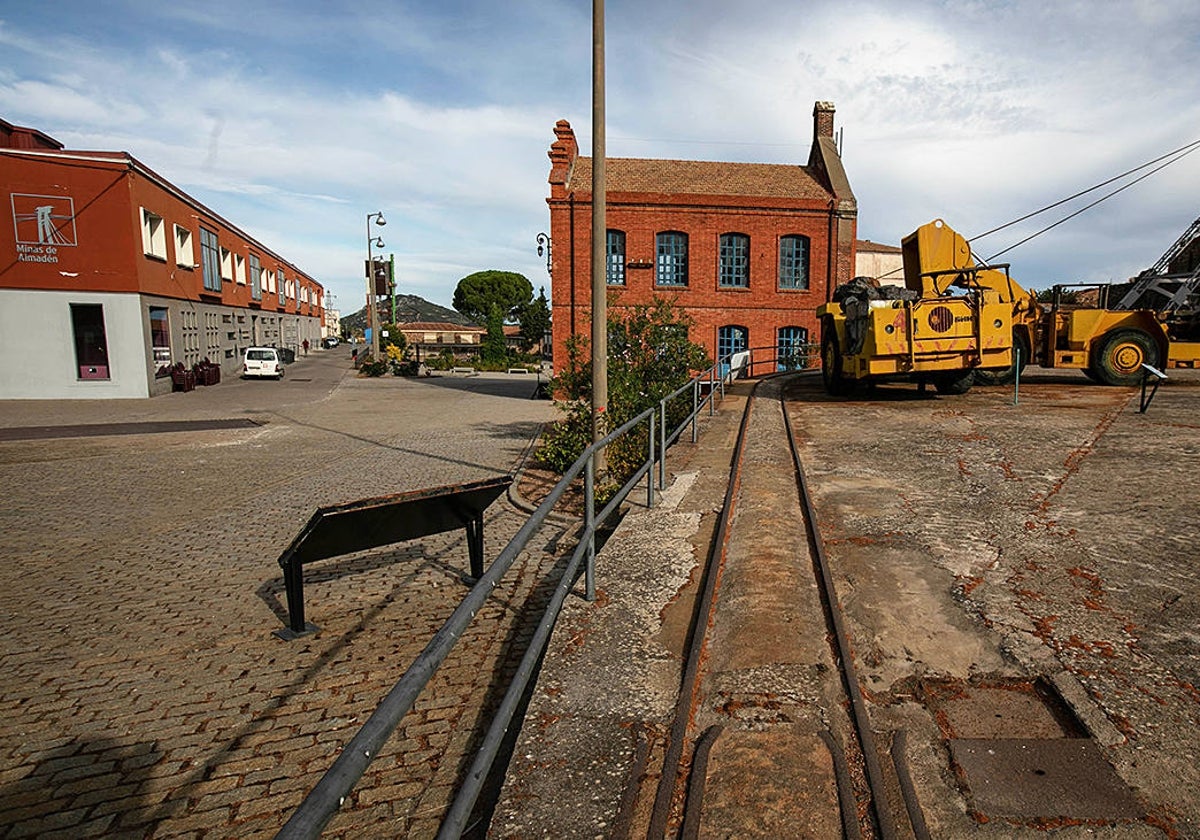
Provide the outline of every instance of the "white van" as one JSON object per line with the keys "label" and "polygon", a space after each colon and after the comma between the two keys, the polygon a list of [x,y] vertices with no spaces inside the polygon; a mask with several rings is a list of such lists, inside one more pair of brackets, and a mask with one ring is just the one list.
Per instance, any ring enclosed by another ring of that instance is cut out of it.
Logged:
{"label": "white van", "polygon": [[278,380],[284,376],[284,365],[276,349],[269,347],[249,347],[246,352],[243,365],[243,377],[272,377]]}

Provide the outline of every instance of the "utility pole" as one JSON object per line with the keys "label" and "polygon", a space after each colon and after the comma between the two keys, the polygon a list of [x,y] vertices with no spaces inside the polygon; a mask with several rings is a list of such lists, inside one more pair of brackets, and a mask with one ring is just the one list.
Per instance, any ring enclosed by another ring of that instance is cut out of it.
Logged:
{"label": "utility pole", "polygon": [[[592,421],[593,443],[607,434],[606,414],[608,398],[607,375],[607,303],[606,261],[607,251],[606,211],[605,86],[604,45],[604,0],[593,0],[593,97],[592,130],[592,186],[591,267],[592,281],[591,304],[592,386]],[[596,452],[593,462],[594,473],[599,476],[606,471],[606,459],[603,452]]]}

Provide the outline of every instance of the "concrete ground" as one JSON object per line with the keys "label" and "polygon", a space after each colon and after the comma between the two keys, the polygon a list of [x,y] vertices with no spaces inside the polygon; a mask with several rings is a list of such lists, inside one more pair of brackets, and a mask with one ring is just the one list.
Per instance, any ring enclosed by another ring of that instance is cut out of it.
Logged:
{"label": "concrete ground", "polygon": [[[321,633],[288,643],[273,635],[286,616],[279,556],[317,507],[373,496],[481,479],[513,471],[554,409],[532,395],[533,377],[504,376],[356,379],[347,348],[315,352],[290,366],[283,381],[233,381],[147,400],[0,403],[0,799],[0,837],[272,837],[464,594],[468,556],[461,531],[313,564],[306,572],[306,607]],[[524,554],[326,832],[329,837],[433,836],[481,720],[485,720],[549,593],[545,577],[557,561],[548,531]],[[494,557],[523,523],[525,516],[502,499],[488,509],[485,526],[486,557]],[[103,423],[107,434],[49,438],[17,429]],[[163,424],[231,419],[249,422],[227,428],[183,429]]]}
{"label": "concrete ground", "polygon": [[[902,756],[933,837],[1200,837],[1200,666],[1197,496],[1200,490],[1200,374],[1177,370],[1142,415],[1137,390],[1094,386],[1081,375],[1029,370],[1019,391],[977,388],[961,398],[919,394],[914,386],[884,386],[858,398],[830,399],[811,375],[797,378],[784,391],[877,737],[886,751],[895,733],[904,732]],[[491,832],[496,837],[644,837],[680,679],[683,642],[723,491],[741,396],[735,393],[723,414],[707,424],[701,448],[674,452],[672,484],[659,508],[631,512],[598,558],[598,600],[593,604],[572,600],[556,628]],[[802,624],[801,591],[788,597],[778,531],[799,527],[789,501],[759,477],[746,478],[701,678],[729,694],[735,676],[762,687],[765,673],[794,669],[803,641],[786,641],[787,624]],[[798,836],[827,837],[829,826],[800,811],[802,797],[772,794],[779,739],[768,738],[761,749],[731,750],[710,766],[699,836],[778,836],[780,811]],[[817,690],[776,694],[771,716],[747,713],[747,702],[700,705],[689,738],[724,715],[725,731],[809,733],[837,717]],[[775,627],[747,613],[754,592],[761,601],[784,595]],[[1014,770],[1013,750],[1037,757],[1035,764]],[[747,456],[760,472],[774,459],[762,451]],[[893,777],[890,809],[904,819]],[[735,802],[753,804],[731,815]]]}

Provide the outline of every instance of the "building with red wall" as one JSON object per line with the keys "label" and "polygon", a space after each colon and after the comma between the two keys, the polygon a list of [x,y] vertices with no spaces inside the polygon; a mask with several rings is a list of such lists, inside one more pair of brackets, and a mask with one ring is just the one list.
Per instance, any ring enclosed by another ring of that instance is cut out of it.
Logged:
{"label": "building with red wall", "polygon": [[[829,299],[835,287],[853,277],[857,207],[834,140],[833,104],[816,102],[811,152],[806,166],[615,158],[606,159],[607,284],[610,307],[647,303],[656,296],[670,296],[695,321],[689,337],[706,347],[713,358],[747,347],[792,348],[817,339],[816,307]],[[590,336],[591,286],[591,157],[581,157],[573,130],[565,120],[557,123],[549,157],[553,341],[556,366],[562,365],[569,335]]]}
{"label": "building with red wall", "polygon": [[0,398],[86,398],[145,397],[172,390],[167,368],[179,362],[189,369],[203,358],[221,366],[223,374],[239,375],[245,348],[261,344],[297,349],[306,340],[315,347],[322,336],[324,293],[322,286],[285,259],[124,152],[71,151],[40,132],[0,121],[0,181],[11,215],[0,237]]}

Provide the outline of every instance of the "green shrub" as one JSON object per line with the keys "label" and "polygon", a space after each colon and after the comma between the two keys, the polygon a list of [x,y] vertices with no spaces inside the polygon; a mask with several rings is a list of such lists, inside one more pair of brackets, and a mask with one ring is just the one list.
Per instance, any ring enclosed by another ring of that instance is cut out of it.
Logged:
{"label": "green shrub", "polygon": [[[689,381],[693,374],[712,365],[704,348],[687,339],[692,320],[669,299],[657,298],[649,304],[609,309],[608,338],[608,403],[606,419],[610,429],[619,427]],[[550,383],[553,392],[564,397],[556,405],[566,416],[549,428],[536,455],[539,462],[561,473],[577,460],[592,439],[591,418],[591,364],[586,355],[588,342],[580,336],[572,336],[567,343],[567,359],[561,371]],[[604,492],[596,491],[599,499],[609,498],[644,463],[648,453],[647,426],[641,426],[606,447],[608,473]],[[676,426],[691,410],[691,402],[681,397],[668,407],[668,422]]]}
{"label": "green shrub", "polygon": [[388,363],[384,360],[375,360],[369,357],[360,363],[360,376],[375,377],[379,377],[388,372]]}

